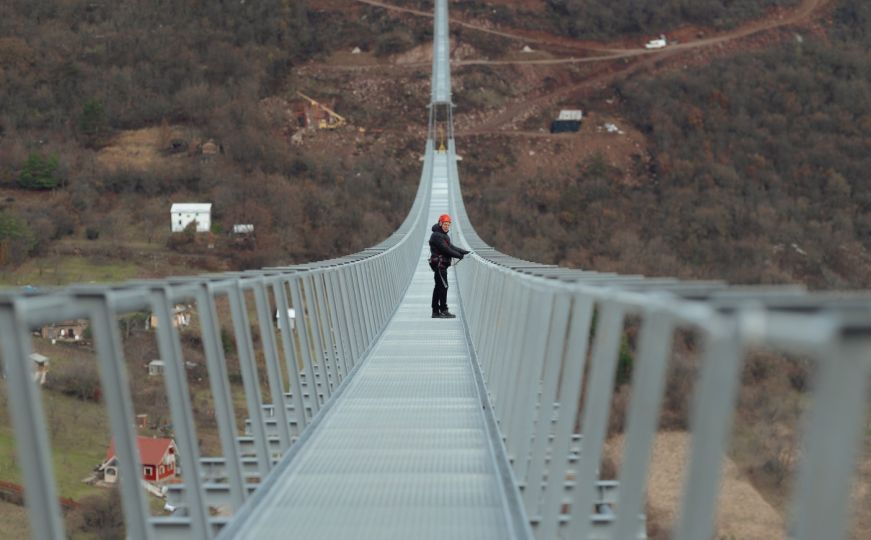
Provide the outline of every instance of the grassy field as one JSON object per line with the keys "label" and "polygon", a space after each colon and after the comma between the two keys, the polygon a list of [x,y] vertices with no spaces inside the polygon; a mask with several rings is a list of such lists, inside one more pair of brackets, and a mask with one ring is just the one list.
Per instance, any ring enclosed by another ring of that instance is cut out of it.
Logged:
{"label": "grassy field", "polygon": [[99,261],[83,257],[44,257],[31,259],[13,272],[6,272],[0,273],[0,285],[7,286],[21,286],[25,285],[44,286],[58,286],[73,283],[104,282],[115,282],[127,280],[136,277],[139,271],[139,267],[133,263],[117,261]]}
{"label": "grassy field", "polygon": [[[43,404],[47,419],[49,432],[52,439],[52,451],[54,471],[59,495],[76,500],[88,495],[102,493],[103,489],[88,485],[82,482],[105,457],[108,438],[107,418],[102,405],[83,401],[50,392],[43,392]],[[21,484],[21,477],[12,429],[6,409],[6,400],[4,396],[0,413],[0,479]]]}
{"label": "grassy field", "polygon": [[28,538],[30,537],[29,527],[26,508],[2,501],[0,501],[0,528],[3,538],[13,539]]}

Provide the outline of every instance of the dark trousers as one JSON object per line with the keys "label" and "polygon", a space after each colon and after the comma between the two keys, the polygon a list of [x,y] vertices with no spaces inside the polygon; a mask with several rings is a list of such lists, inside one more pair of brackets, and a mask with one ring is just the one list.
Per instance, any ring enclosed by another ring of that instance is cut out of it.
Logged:
{"label": "dark trousers", "polygon": [[446,268],[440,268],[434,272],[434,278],[435,284],[433,292],[431,306],[433,311],[448,311],[447,300],[448,281]]}

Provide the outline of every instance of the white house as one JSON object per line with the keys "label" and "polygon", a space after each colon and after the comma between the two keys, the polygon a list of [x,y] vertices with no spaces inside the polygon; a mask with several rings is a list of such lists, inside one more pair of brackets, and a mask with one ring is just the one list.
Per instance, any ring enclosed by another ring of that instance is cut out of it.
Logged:
{"label": "white house", "polygon": [[197,221],[196,232],[208,232],[211,227],[211,203],[174,203],[171,208],[171,232],[181,232],[193,221]]}

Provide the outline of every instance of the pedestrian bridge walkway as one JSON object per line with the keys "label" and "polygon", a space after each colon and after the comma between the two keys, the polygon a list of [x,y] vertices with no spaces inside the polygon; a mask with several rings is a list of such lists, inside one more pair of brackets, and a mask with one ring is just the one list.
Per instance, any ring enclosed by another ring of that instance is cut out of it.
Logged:
{"label": "pedestrian bridge walkway", "polygon": [[[121,500],[128,539],[236,538],[631,539],[646,537],[647,481],[675,338],[693,340],[699,370],[691,389],[692,444],[671,539],[706,540],[713,536],[722,464],[731,431],[744,357],[758,349],[800,356],[814,368],[816,384],[807,393],[802,441],[790,503],[792,519],[784,537],[806,540],[846,539],[852,474],[863,443],[871,352],[871,296],[864,293],[810,293],[799,287],[734,287],[715,281],[688,281],[562,268],[518,259],[498,252],[477,235],[463,205],[452,119],[447,0],[436,0],[429,130],[418,191],[407,218],[389,238],[365,251],[332,260],[247,272],[0,294],[0,353],[33,539],[66,539],[41,391],[31,374],[32,328],[66,319],[89,319],[104,401],[118,460]],[[156,335],[181,471],[180,482],[166,488],[169,516],[154,512],[139,479],[143,468],[137,448],[129,374],[117,317],[147,310],[168,321],[177,303],[195,305],[198,336],[206,366],[221,455],[202,454],[179,332],[169,324],[157,326]],[[449,271],[449,304],[457,319],[430,319],[433,276],[425,262],[430,227],[443,212],[453,216],[452,242],[475,252]],[[604,478],[600,471],[621,350],[630,330],[634,338],[622,454],[616,477]],[[228,355],[238,362],[244,403],[228,372]]]}
{"label": "pedestrian bridge walkway", "polygon": [[[250,512],[233,524],[227,535],[243,538],[279,538],[288,530],[297,538],[361,538],[503,539],[517,537],[506,492],[514,486],[506,485],[497,464],[498,441],[488,431],[483,408],[487,399],[479,393],[462,319],[431,319],[430,303],[434,276],[426,262],[430,249],[424,244],[407,290],[382,333],[339,397],[324,414],[295,457],[274,470]],[[433,155],[432,195],[426,223],[435,223],[439,214],[447,213],[447,153]],[[456,287],[449,287],[449,306],[460,306]],[[330,508],[331,512],[318,512],[315,508]]]}

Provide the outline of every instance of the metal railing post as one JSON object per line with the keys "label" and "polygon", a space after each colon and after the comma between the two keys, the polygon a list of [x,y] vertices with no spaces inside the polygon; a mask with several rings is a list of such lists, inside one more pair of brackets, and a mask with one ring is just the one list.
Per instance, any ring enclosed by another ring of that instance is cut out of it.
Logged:
{"label": "metal railing post", "polygon": [[322,316],[325,326],[323,334],[325,339],[325,345],[330,359],[331,371],[334,378],[334,386],[338,387],[341,383],[344,377],[340,359],[342,354],[338,332],[338,322],[335,317],[334,305],[330,302],[329,287],[327,277],[328,272],[321,272],[316,278],[315,283],[318,296],[321,301],[322,309]]}
{"label": "metal railing post", "polygon": [[[281,341],[285,356],[285,361],[289,382],[289,388],[295,411],[300,434],[308,424],[309,419],[301,385],[296,352],[296,343],[288,314],[289,305],[286,291],[287,279],[282,277],[273,281],[273,291],[278,309],[278,315],[281,332]],[[294,317],[295,324],[298,317]]]}
{"label": "metal railing post", "polygon": [[681,508],[675,539],[682,540],[710,537],[713,533],[713,522],[722,469],[721,464],[728,436],[731,428],[740,370],[743,363],[742,343],[734,319],[725,319],[707,330],[704,357],[699,381],[694,392],[691,418],[692,430],[691,455],[682,498]]}
{"label": "metal railing post", "polygon": [[45,416],[39,391],[33,380],[30,367],[31,342],[19,300],[4,298],[0,302],[0,329],[3,366],[7,379],[6,389],[9,394],[8,405],[14,429],[17,453],[21,467],[22,477],[27,488],[25,492],[30,529],[33,538],[58,539],[66,537],[54,478],[50,439],[45,427]]}
{"label": "metal railing post", "polygon": [[871,365],[871,341],[866,330],[854,334],[843,329],[839,334],[833,335],[830,343],[824,345],[819,361],[821,365],[811,411],[808,417],[803,443],[806,455],[800,467],[793,505],[796,514],[791,517],[797,526],[797,540],[810,540],[820,538],[839,540],[846,538],[850,512],[851,481],[855,473],[863,434],[866,430],[865,418]]}
{"label": "metal railing post", "polygon": [[368,304],[368,298],[363,286],[365,282],[363,275],[362,263],[353,266],[352,271],[352,286],[360,315],[361,328],[363,332],[364,351],[368,347],[374,335],[374,327],[371,318],[371,313]]}
{"label": "metal railing post", "polygon": [[517,482],[525,491],[529,489],[527,478],[530,450],[537,404],[539,417],[546,417],[549,425],[552,409],[552,403],[537,402],[537,398],[540,388],[544,357],[548,334],[548,329],[552,324],[553,291],[540,291],[530,287],[531,300],[524,311],[526,316],[524,339],[520,349],[518,375],[515,381],[514,399],[511,400],[513,406],[510,413],[513,426],[512,431],[516,434],[514,471]]}
{"label": "metal railing post", "polygon": [[309,338],[307,306],[302,303],[300,284],[301,275],[294,275],[289,279],[289,283],[291,294],[291,300],[295,310],[297,333],[304,364],[304,372],[310,398],[310,403],[313,417],[317,414],[321,406],[315,373],[312,361],[312,353],[309,344]]}
{"label": "metal railing post", "polygon": [[121,341],[112,302],[113,293],[104,290],[76,293],[76,298],[87,305],[89,309],[92,330],[99,363],[101,386],[110,422],[120,474],[120,484],[127,536],[132,539],[143,540],[153,538],[153,531],[149,521],[150,514],[144,490],[141,485],[142,469],[137,443],[137,435],[133,420],[134,413]]}
{"label": "metal railing post", "polygon": [[227,480],[229,486],[231,506],[234,511],[240,509],[248,493],[244,488],[244,477],[242,472],[241,455],[238,443],[238,434],[233,406],[233,400],[229,380],[215,301],[215,293],[212,283],[203,282],[198,285],[197,292],[198,313],[200,320],[209,381],[215,408],[215,414],[222,451],[225,461]]}
{"label": "metal railing post", "polygon": [[577,488],[572,504],[571,521],[569,525],[569,538],[587,538],[591,524],[591,516],[596,494],[596,486],[607,425],[616,371],[618,353],[623,332],[624,314],[623,307],[612,300],[602,303],[595,331],[592,364],[583,407],[583,420],[581,426],[583,437],[583,447],[577,472]]}
{"label": "metal railing post", "polygon": [[[324,325],[320,315],[321,308],[319,300],[315,294],[313,284],[313,273],[311,271],[301,278],[305,300],[309,316],[308,318],[310,330],[310,342],[316,359],[319,372],[321,379],[324,398],[324,401],[328,400],[332,393],[332,386],[334,382],[328,366],[329,362],[327,353],[321,334]],[[316,379],[314,379],[311,384],[315,384]]]}
{"label": "metal railing post", "polygon": [[263,400],[257,370],[249,324],[243,293],[239,281],[233,281],[229,286],[227,291],[229,302],[238,358],[251,429],[254,439],[254,445],[258,463],[258,470],[261,478],[265,478],[272,467],[272,461],[262,407]]}
{"label": "metal railing post", "polygon": [[593,299],[586,294],[575,293],[572,300],[567,342],[562,357],[562,365],[559,387],[558,414],[551,454],[550,468],[542,497],[542,518],[539,524],[539,538],[556,538],[559,527],[559,515],[565,493],[564,486],[568,464],[561,461],[563,456],[568,456],[571,450],[572,434],[578,415],[578,406],[587,359],[594,304]]}
{"label": "metal railing post", "polygon": [[153,311],[164,324],[157,324],[156,335],[159,354],[164,363],[164,377],[173,425],[173,429],[184,475],[185,487],[184,495],[187,502],[188,514],[191,519],[190,534],[192,538],[212,538],[206,507],[196,428],[193,416],[185,365],[180,345],[178,332],[173,323],[169,286],[164,285],[151,287],[151,302]]}
{"label": "metal railing post", "polygon": [[516,455],[518,435],[512,428],[514,428],[512,412],[517,400],[513,399],[511,390],[516,387],[519,374],[519,368],[524,360],[521,352],[523,347],[524,325],[530,300],[531,292],[527,286],[516,284],[516,293],[510,309],[509,324],[506,328],[511,330],[505,342],[507,346],[502,359],[505,363],[499,387],[503,389],[502,398],[502,411],[501,423],[503,434],[506,438],[506,446],[513,460],[521,459]]}
{"label": "metal railing post", "polygon": [[341,298],[341,303],[349,339],[352,356],[350,366],[353,369],[364,349],[360,337],[359,326],[360,322],[356,312],[352,296],[349,291],[347,281],[351,273],[351,266],[344,266],[338,275],[338,291]]}
{"label": "metal railing post", "polygon": [[[527,482],[523,496],[528,515],[538,515],[546,466],[546,457],[551,435],[554,435],[553,404],[557,403],[557,393],[562,361],[567,337],[569,312],[572,301],[568,295],[564,294],[553,297],[552,316],[542,354],[544,363],[541,390],[537,419],[534,424],[535,428]],[[557,468],[557,464],[564,458],[551,452],[552,471]],[[558,414],[571,414],[570,412],[556,409]]]}
{"label": "metal railing post", "polygon": [[620,484],[618,514],[614,532],[615,538],[631,538],[637,533],[639,517],[643,512],[646,497],[648,473],[652,444],[658,425],[674,331],[674,321],[670,314],[656,305],[643,310],[634,371],[632,378],[632,396],[629,404],[625,442],[619,478]]}
{"label": "metal railing post", "polygon": [[341,305],[341,297],[336,293],[337,287],[336,280],[337,272],[324,273],[325,285],[326,299],[330,312],[334,327],[334,335],[338,349],[338,354],[341,361],[337,364],[341,372],[341,378],[340,383],[345,379],[350,371],[350,358],[352,354],[349,347],[348,336],[348,326]]}
{"label": "metal railing post", "polygon": [[[278,435],[282,453],[290,446],[291,436],[284,387],[278,363],[277,343],[276,343],[265,285],[263,278],[258,278],[251,284],[254,296],[255,304],[263,348],[264,358],[267,370],[267,377],[274,414],[277,423]],[[295,411],[295,416],[304,415],[304,409]]]}

